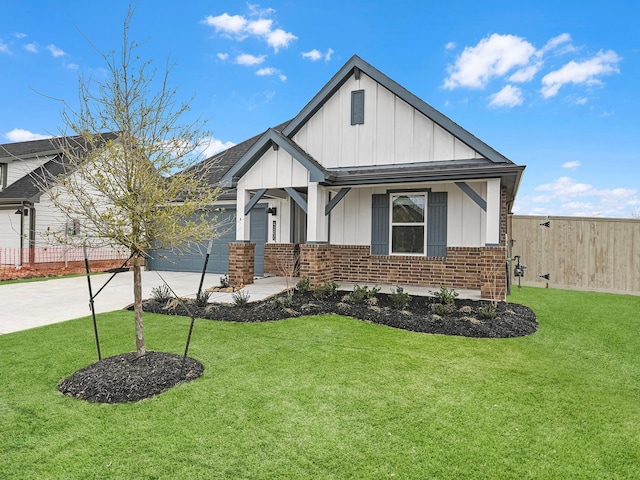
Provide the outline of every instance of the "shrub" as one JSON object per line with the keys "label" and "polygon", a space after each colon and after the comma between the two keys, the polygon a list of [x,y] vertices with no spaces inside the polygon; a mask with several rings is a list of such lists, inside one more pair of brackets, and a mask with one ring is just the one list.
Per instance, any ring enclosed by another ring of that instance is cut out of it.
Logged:
{"label": "shrub", "polygon": [[451,314],[455,309],[454,305],[445,303],[432,303],[429,307],[433,313],[439,316],[445,316]]}
{"label": "shrub", "polygon": [[232,299],[234,306],[239,307],[247,307],[250,299],[250,295],[247,291],[243,290],[239,290],[232,294]]}
{"label": "shrub", "polygon": [[297,283],[296,287],[298,291],[305,293],[310,291],[311,290],[310,285],[310,281],[308,277],[304,277]]}
{"label": "shrub", "polygon": [[482,319],[492,319],[496,317],[497,313],[496,308],[491,304],[487,304],[480,306],[478,309],[478,313]]}
{"label": "shrub", "polygon": [[196,298],[195,303],[197,307],[206,307],[211,294],[212,293],[206,290],[201,290],[203,291],[198,292]]}
{"label": "shrub", "polygon": [[173,295],[170,289],[166,284],[162,284],[161,286],[155,287],[151,289],[151,298],[155,301],[161,303],[165,303],[172,299]]}
{"label": "shrub", "polygon": [[392,289],[390,294],[389,299],[393,307],[399,310],[405,310],[408,306],[412,299],[410,295],[404,291],[402,287],[399,286],[394,289]]}
{"label": "shrub", "polygon": [[468,314],[472,313],[472,307],[468,305],[463,305],[459,310],[459,312],[464,314]]}
{"label": "shrub", "polygon": [[323,300],[336,295],[338,286],[337,282],[331,281],[325,281],[323,285],[316,287],[313,292],[314,298],[319,300]]}
{"label": "shrub", "polygon": [[380,291],[380,287],[374,287],[370,289],[366,286],[361,287],[356,284],[353,291],[348,294],[348,298],[350,302],[355,303],[363,303],[368,300],[373,299],[378,292]]}
{"label": "shrub", "polygon": [[439,291],[436,292],[432,291],[428,292],[432,294],[439,300],[440,304],[453,304],[456,298],[460,294],[453,289],[448,289],[441,284]]}
{"label": "shrub", "polygon": [[277,307],[288,309],[293,307],[293,294],[289,293],[287,295],[275,297],[272,301],[272,304]]}

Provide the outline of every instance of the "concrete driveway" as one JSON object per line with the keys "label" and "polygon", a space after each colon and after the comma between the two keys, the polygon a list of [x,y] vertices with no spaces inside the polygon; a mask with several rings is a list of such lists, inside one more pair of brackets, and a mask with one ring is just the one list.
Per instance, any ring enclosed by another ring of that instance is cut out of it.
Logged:
{"label": "concrete driveway", "polygon": [[[0,335],[90,315],[89,297],[86,277],[74,277],[5,285],[0,285]],[[95,298],[94,303],[96,313],[108,312],[124,308],[133,302],[133,276],[131,271],[117,274]],[[149,298],[152,289],[163,284],[161,275],[178,296],[194,298],[198,289],[201,273],[143,271],[143,298]],[[250,296],[250,301],[257,301],[283,290],[286,286],[285,278],[271,277],[257,280],[254,284],[245,287]],[[94,296],[110,277],[110,274],[92,275],[92,287]],[[206,274],[203,285],[205,289],[220,284],[220,274]],[[232,299],[230,293],[213,293],[210,301],[231,303]]]}

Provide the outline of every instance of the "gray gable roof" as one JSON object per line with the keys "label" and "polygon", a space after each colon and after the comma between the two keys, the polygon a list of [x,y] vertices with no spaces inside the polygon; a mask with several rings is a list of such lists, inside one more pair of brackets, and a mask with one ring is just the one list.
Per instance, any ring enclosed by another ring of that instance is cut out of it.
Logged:
{"label": "gray gable roof", "polygon": [[[12,204],[17,201],[33,202],[38,200],[43,193],[38,186],[38,181],[48,177],[62,174],[65,170],[63,158],[60,154],[63,145],[73,148],[86,146],[81,136],[70,136],[68,137],[55,137],[38,140],[9,143],[0,145],[0,161],[5,160],[15,161],[17,160],[56,155],[56,157],[36,168],[19,179],[0,192],[0,204]],[[105,140],[117,138],[117,133],[104,133],[100,135]]]}

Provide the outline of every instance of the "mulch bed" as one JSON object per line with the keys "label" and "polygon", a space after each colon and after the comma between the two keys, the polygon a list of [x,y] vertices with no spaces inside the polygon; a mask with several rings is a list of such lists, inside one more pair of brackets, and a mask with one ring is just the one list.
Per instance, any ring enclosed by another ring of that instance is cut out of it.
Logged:
{"label": "mulch bed", "polygon": [[193,380],[201,376],[204,371],[204,366],[198,361],[188,357],[162,352],[149,351],[144,355],[139,357],[133,352],[113,356],[99,361],[77,371],[72,375],[59,382],[58,389],[63,394],[95,403],[120,403],[133,402],[152,397],[161,393],[179,384]]}
{"label": "mulch bed", "polygon": [[335,314],[352,317],[365,321],[416,332],[482,338],[505,338],[525,336],[534,333],[538,327],[537,319],[532,309],[519,304],[500,302],[496,305],[496,315],[493,319],[482,318],[479,308],[489,306],[491,302],[460,299],[455,299],[453,311],[445,315],[438,315],[433,312],[430,305],[439,302],[433,297],[413,296],[406,310],[393,308],[389,294],[377,293],[374,302],[353,303],[344,292],[339,292],[336,296],[321,300],[315,298],[311,292],[297,292],[289,299],[284,293],[267,300],[249,303],[244,306],[225,304],[211,303],[204,307],[197,307],[192,300],[160,302],[148,299],[144,304],[144,310],[149,312],[189,316],[192,312],[196,318],[238,322],[255,322],[274,321],[287,318],[325,314]]}
{"label": "mulch bed", "polygon": [[[330,298],[318,299],[310,292],[296,292],[291,296],[282,294],[267,300],[238,305],[211,303],[204,307],[198,307],[193,300],[171,300],[164,302],[149,300],[144,302],[144,311],[163,314],[193,316],[198,318],[237,322],[256,322],[275,321],[287,318],[325,314],[335,314],[356,318],[364,321],[415,332],[481,338],[505,338],[526,336],[536,332],[538,327],[537,318],[532,310],[522,305],[504,302],[495,305],[495,316],[491,318],[481,315],[492,302],[455,299],[450,311],[445,313],[431,306],[438,301],[431,297],[413,296],[406,309],[401,310],[393,306],[390,295],[377,293],[374,299],[356,303],[342,292]],[[63,394],[96,403],[115,403],[134,402],[157,395],[178,384],[198,378],[204,371],[203,365],[194,359],[173,354],[158,352],[148,352],[138,359],[134,351],[104,359],[78,371],[58,384],[58,388]]]}

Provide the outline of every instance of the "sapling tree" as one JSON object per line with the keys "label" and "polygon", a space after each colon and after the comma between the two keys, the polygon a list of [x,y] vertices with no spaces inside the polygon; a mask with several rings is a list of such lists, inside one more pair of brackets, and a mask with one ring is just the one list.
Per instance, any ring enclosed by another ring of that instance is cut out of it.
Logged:
{"label": "sapling tree", "polygon": [[187,120],[190,101],[182,103],[177,100],[177,90],[169,86],[169,75],[173,67],[168,63],[160,76],[152,66],[152,62],[143,60],[138,54],[142,45],[128,37],[134,11],[130,7],[123,23],[123,41],[120,49],[104,53],[97,50],[105,63],[105,76],[98,78],[79,78],[79,107],[73,109],[66,101],[63,113],[63,135],[59,140],[61,174],[46,178],[45,185],[54,204],[61,209],[69,220],[80,223],[79,235],[71,237],[57,231],[60,240],[125,247],[131,255],[137,356],[143,356],[146,351],[142,314],[142,286],[141,269],[150,248],[180,249],[191,243],[211,239],[216,233],[216,218],[208,214],[219,192],[206,183],[207,172],[201,166],[203,144],[210,136],[204,129],[206,123],[200,119]]}

